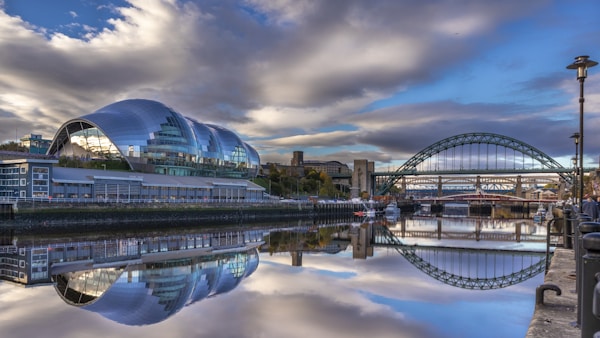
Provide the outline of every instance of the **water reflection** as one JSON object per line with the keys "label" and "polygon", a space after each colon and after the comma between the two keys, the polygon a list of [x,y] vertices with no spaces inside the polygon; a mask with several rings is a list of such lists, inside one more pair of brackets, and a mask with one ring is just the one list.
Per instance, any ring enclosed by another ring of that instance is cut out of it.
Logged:
{"label": "water reflection", "polygon": [[417,268],[432,277],[446,284],[462,288],[483,290],[507,287],[531,278],[543,272],[546,266],[544,251],[481,248],[470,248],[463,241],[460,247],[447,247],[448,241],[432,246],[424,246],[404,243],[385,222],[373,221],[346,227],[321,228],[313,231],[296,232],[292,230],[284,232],[277,231],[268,234],[269,252],[290,251],[293,266],[301,266],[303,252],[321,252],[336,253],[342,251],[349,245],[352,249],[352,258],[357,259],[366,259],[373,256],[375,247],[387,247],[395,250]]}
{"label": "water reflection", "polygon": [[[15,288],[0,282],[0,311],[4,318],[15,318],[6,328],[6,332],[15,336],[37,336],[27,333],[26,324],[17,327],[18,319],[25,313],[29,321],[54,321],[43,326],[45,335],[58,336],[68,332],[92,332],[98,335],[107,330],[115,336],[142,334],[147,337],[176,336],[246,337],[253,336],[342,336],[415,337],[491,337],[524,336],[533,308],[534,290],[540,279],[518,280],[521,284],[483,292],[466,290],[458,282],[500,280],[537,263],[528,242],[457,241],[428,235],[424,238],[395,236],[399,243],[381,242],[383,236],[376,227],[392,230],[402,226],[402,220],[379,219],[356,223],[313,224],[301,222],[294,225],[244,228],[218,233],[195,230],[161,236],[155,233],[132,236],[106,236],[101,240],[73,236],[63,241],[55,238],[15,239],[4,247],[1,256],[3,279],[26,285],[42,285],[34,288]],[[246,323],[243,331],[234,325],[222,326],[224,321]],[[129,326],[112,327],[103,317]],[[24,300],[28,297],[16,295],[34,295],[39,305]],[[444,231],[458,230],[454,226],[444,223]],[[503,313],[497,313],[497,306],[505,306]],[[473,314],[479,318],[475,323],[471,319]],[[438,228],[429,229],[437,234]]]}
{"label": "water reflection", "polygon": [[397,236],[403,238],[411,237],[420,238],[459,239],[499,241],[541,243],[546,241],[547,230],[544,225],[535,223],[532,219],[496,219],[479,217],[443,218],[420,216],[414,216],[394,220],[394,219],[389,220],[387,224],[392,232]]}
{"label": "water reflection", "polygon": [[252,274],[258,266],[258,248],[262,243],[262,232],[251,231],[226,233],[184,234],[179,235],[115,238],[94,241],[83,239],[76,241],[41,240],[20,246],[15,238],[12,245],[4,245],[0,254],[0,274],[4,280],[30,286],[52,283],[57,293],[65,303],[100,314],[109,319],[127,325],[142,325],[153,324],[164,320],[187,306],[203,299],[231,291],[244,279]]}
{"label": "water reflection", "polygon": [[78,306],[83,309],[98,313],[107,318],[126,325],[144,325],[157,323],[173,315],[184,307],[206,298],[231,291],[245,278],[251,275],[258,266],[258,249],[252,248],[214,254],[203,252],[182,252],[177,257],[163,259],[169,253],[158,253],[149,257],[144,256],[141,262],[132,262],[125,264],[118,262],[103,264],[99,267],[82,270],[80,264],[59,265],[52,268],[52,278],[56,291],[67,304]]}

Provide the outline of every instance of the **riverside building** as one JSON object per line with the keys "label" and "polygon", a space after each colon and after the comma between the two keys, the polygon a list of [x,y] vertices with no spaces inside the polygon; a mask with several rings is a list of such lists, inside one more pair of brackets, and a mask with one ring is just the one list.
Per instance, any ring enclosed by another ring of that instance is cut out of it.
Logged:
{"label": "riverside building", "polygon": [[[260,167],[260,157],[254,148],[242,140],[233,132],[223,127],[212,124],[206,124],[185,116],[157,101],[136,99],[117,102],[103,107],[92,113],[68,121],[61,126],[54,137],[45,156],[22,153],[0,153],[0,198],[38,198],[59,200],[64,199],[79,199],[109,201],[180,201],[191,202],[207,200],[261,200],[265,189],[249,181],[257,175]],[[59,166],[59,158],[67,158],[90,164],[95,162],[98,169],[67,168]],[[106,170],[106,161],[125,163],[126,170]]]}

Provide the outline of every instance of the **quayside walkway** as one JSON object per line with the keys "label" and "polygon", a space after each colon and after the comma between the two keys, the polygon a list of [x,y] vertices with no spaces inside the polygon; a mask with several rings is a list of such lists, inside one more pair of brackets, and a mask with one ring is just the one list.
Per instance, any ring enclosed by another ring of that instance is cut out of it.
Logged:
{"label": "quayside walkway", "polygon": [[525,338],[552,338],[581,337],[581,330],[576,326],[577,320],[577,310],[576,275],[575,271],[576,267],[575,254],[573,249],[556,248],[553,255],[549,269],[545,277],[544,285],[555,285],[559,287],[561,291],[559,296],[554,290],[546,290],[541,297],[536,297],[536,303],[540,303],[539,300],[543,300],[542,304],[536,304],[534,313],[527,333]]}

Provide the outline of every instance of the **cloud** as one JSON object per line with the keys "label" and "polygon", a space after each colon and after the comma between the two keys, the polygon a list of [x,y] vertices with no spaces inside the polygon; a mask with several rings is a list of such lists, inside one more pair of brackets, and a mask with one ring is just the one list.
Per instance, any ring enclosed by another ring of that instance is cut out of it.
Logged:
{"label": "cloud", "polygon": [[[574,109],[559,102],[559,98],[577,88],[573,82],[563,87],[551,83],[563,75],[537,75],[526,80],[507,83],[488,81],[489,90],[518,98],[511,102],[487,93],[479,101],[468,94],[481,91],[482,64],[509,74],[519,67],[523,73],[531,65],[508,47],[505,56],[489,62],[490,51],[519,38],[506,25],[543,12],[549,5],[543,1],[461,2],[443,1],[432,4],[381,0],[375,1],[207,1],[128,0],[128,6],[109,7],[114,14],[100,30],[90,22],[79,23],[84,35],[80,39],[57,32],[44,34],[43,27],[0,11],[0,49],[10,52],[0,54],[0,110],[13,115],[10,123],[24,132],[29,131],[51,136],[63,122],[122,99],[143,98],[159,100],[190,117],[232,128],[259,150],[262,158],[278,158],[294,149],[302,149],[316,157],[328,154],[346,162],[353,153],[377,160],[407,159],[417,151],[442,138],[464,132],[489,131],[522,136],[533,144],[549,144],[552,155],[564,155],[568,148],[547,133],[564,129],[564,109]],[[444,89],[458,98],[424,90],[443,84],[451,73],[459,73],[461,82]],[[589,112],[599,111],[598,86],[590,87]],[[0,138],[11,139],[14,129],[0,127]],[[400,97],[399,101],[384,107],[372,107],[375,103]],[[528,128],[535,123],[543,127],[544,133],[529,133]],[[548,17],[542,16],[535,21],[541,28]],[[589,126],[600,126],[594,119]]]}

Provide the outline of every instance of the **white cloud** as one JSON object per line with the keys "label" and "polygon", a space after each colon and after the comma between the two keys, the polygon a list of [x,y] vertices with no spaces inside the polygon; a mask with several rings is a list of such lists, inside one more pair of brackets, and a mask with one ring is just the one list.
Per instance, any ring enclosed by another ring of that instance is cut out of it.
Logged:
{"label": "white cloud", "polygon": [[[493,121],[479,118],[478,113],[450,97],[431,103],[415,88],[433,86],[457,69],[470,74],[469,82],[476,83],[481,61],[489,70],[500,64],[504,73],[512,71],[506,65],[521,64],[524,51],[514,52],[508,43],[521,35],[503,29],[507,23],[528,16],[541,15],[551,5],[536,1],[528,2],[512,1],[482,4],[478,1],[465,1],[460,7],[451,1],[438,3],[434,6],[423,3],[409,5],[395,1],[263,1],[259,0],[204,3],[169,0],[131,0],[128,7],[111,8],[117,15],[109,21],[109,27],[99,31],[82,21],[85,37],[80,39],[57,33],[44,36],[43,28],[0,12],[0,49],[9,52],[0,54],[0,111],[14,115],[15,119],[0,126],[0,139],[12,139],[15,128],[27,132],[43,132],[47,138],[64,122],[121,99],[144,98],[159,100],[186,115],[232,128],[260,150],[262,158],[274,158],[291,147],[308,150],[328,142],[348,146],[329,153],[346,155],[363,152],[368,146],[376,158],[391,156],[396,159],[442,138],[477,126],[492,129],[515,120],[517,115],[509,112],[518,105],[499,104]],[[483,60],[487,47],[501,35],[506,47],[502,62]],[[390,98],[401,89],[403,99],[386,108],[369,108],[372,103]],[[591,86],[586,104],[590,112],[598,111],[597,87]],[[564,112],[554,102],[537,109],[539,113],[553,109],[555,117]],[[553,89],[558,93],[576,90],[575,83],[561,88],[557,80]],[[421,138],[419,146],[405,142],[416,135]],[[497,82],[496,88],[515,85]],[[501,128],[512,130],[512,125]]]}

